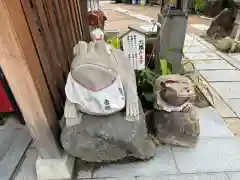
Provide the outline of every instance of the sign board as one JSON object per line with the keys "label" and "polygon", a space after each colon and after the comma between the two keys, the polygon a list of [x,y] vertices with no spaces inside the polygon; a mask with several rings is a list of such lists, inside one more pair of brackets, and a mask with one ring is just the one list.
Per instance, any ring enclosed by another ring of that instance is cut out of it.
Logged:
{"label": "sign board", "polygon": [[145,35],[136,31],[134,31],[130,30],[122,39],[123,45],[123,49],[125,56],[127,56],[134,70],[141,70],[145,68]]}

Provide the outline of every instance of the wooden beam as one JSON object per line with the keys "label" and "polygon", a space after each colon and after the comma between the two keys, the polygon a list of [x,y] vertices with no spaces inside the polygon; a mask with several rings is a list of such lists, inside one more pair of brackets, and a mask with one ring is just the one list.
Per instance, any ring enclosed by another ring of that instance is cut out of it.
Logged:
{"label": "wooden beam", "polygon": [[61,150],[57,138],[59,138],[59,124],[58,124],[51,97],[47,86],[36,50],[33,41],[21,4],[19,0],[0,0],[0,64],[16,100],[20,108],[27,125],[33,137],[37,143],[38,150],[42,158],[56,158],[61,157]]}
{"label": "wooden beam", "polygon": [[88,21],[87,18],[88,20],[88,13],[87,0],[81,0],[77,1],[77,2],[80,8],[81,26],[82,25],[83,40],[88,42],[91,41],[90,32]]}

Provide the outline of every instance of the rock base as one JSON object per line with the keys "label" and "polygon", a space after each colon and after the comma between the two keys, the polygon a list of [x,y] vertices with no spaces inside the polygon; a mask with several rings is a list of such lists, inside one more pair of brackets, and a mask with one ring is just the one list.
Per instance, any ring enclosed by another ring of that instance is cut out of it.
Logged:
{"label": "rock base", "polygon": [[130,156],[146,160],[152,158],[155,154],[155,147],[152,141],[148,139],[144,113],[141,108],[139,119],[138,121],[129,121],[125,119],[125,112],[118,112],[112,115],[104,116],[95,116],[84,114],[82,117],[82,122],[73,126],[63,128],[61,136],[61,141],[65,151],[74,156],[86,161],[91,162],[107,162],[114,161]]}
{"label": "rock base", "polygon": [[155,111],[154,116],[154,120],[156,131],[157,139],[165,143],[185,147],[195,147],[196,143],[197,143],[199,134],[200,134],[199,119],[194,108],[188,108],[180,112]]}

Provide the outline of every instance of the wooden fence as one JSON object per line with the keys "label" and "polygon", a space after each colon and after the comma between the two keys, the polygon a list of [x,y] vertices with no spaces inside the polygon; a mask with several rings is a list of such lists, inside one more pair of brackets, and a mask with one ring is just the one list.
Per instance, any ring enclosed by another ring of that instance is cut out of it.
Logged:
{"label": "wooden fence", "polygon": [[87,0],[0,0],[0,65],[21,111],[25,121],[30,131],[32,136],[36,141],[39,154],[42,158],[60,158],[62,155],[62,149],[59,145],[59,137],[60,129],[57,114],[59,117],[62,115],[61,111],[65,101],[64,88],[66,79],[73,56],[73,46],[80,40],[90,41],[90,36],[87,19]]}
{"label": "wooden fence", "polygon": [[23,8],[34,43],[43,71],[57,114],[61,114],[65,99],[64,88],[67,76],[73,56],[72,50],[75,44],[80,40],[90,41],[90,37],[87,18],[87,4],[86,0],[21,0],[21,4]]}

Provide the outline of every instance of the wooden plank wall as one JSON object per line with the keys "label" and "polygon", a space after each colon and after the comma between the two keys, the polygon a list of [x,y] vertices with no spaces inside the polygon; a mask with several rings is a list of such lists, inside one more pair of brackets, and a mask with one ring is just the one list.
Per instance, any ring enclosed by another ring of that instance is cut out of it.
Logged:
{"label": "wooden plank wall", "polygon": [[62,114],[65,98],[64,87],[73,57],[73,53],[72,53],[74,45],[80,40],[90,41],[90,36],[87,18],[87,4],[86,0],[21,0],[21,2],[29,27],[44,74],[49,89],[58,115]]}
{"label": "wooden plank wall", "polygon": [[59,136],[60,130],[53,104],[43,71],[33,39],[21,3],[19,0],[0,0],[0,28],[0,36],[1,34],[0,43],[0,65],[16,100],[19,106],[25,121],[31,133],[37,144],[38,152],[42,158],[60,158],[62,154],[59,144]]}

